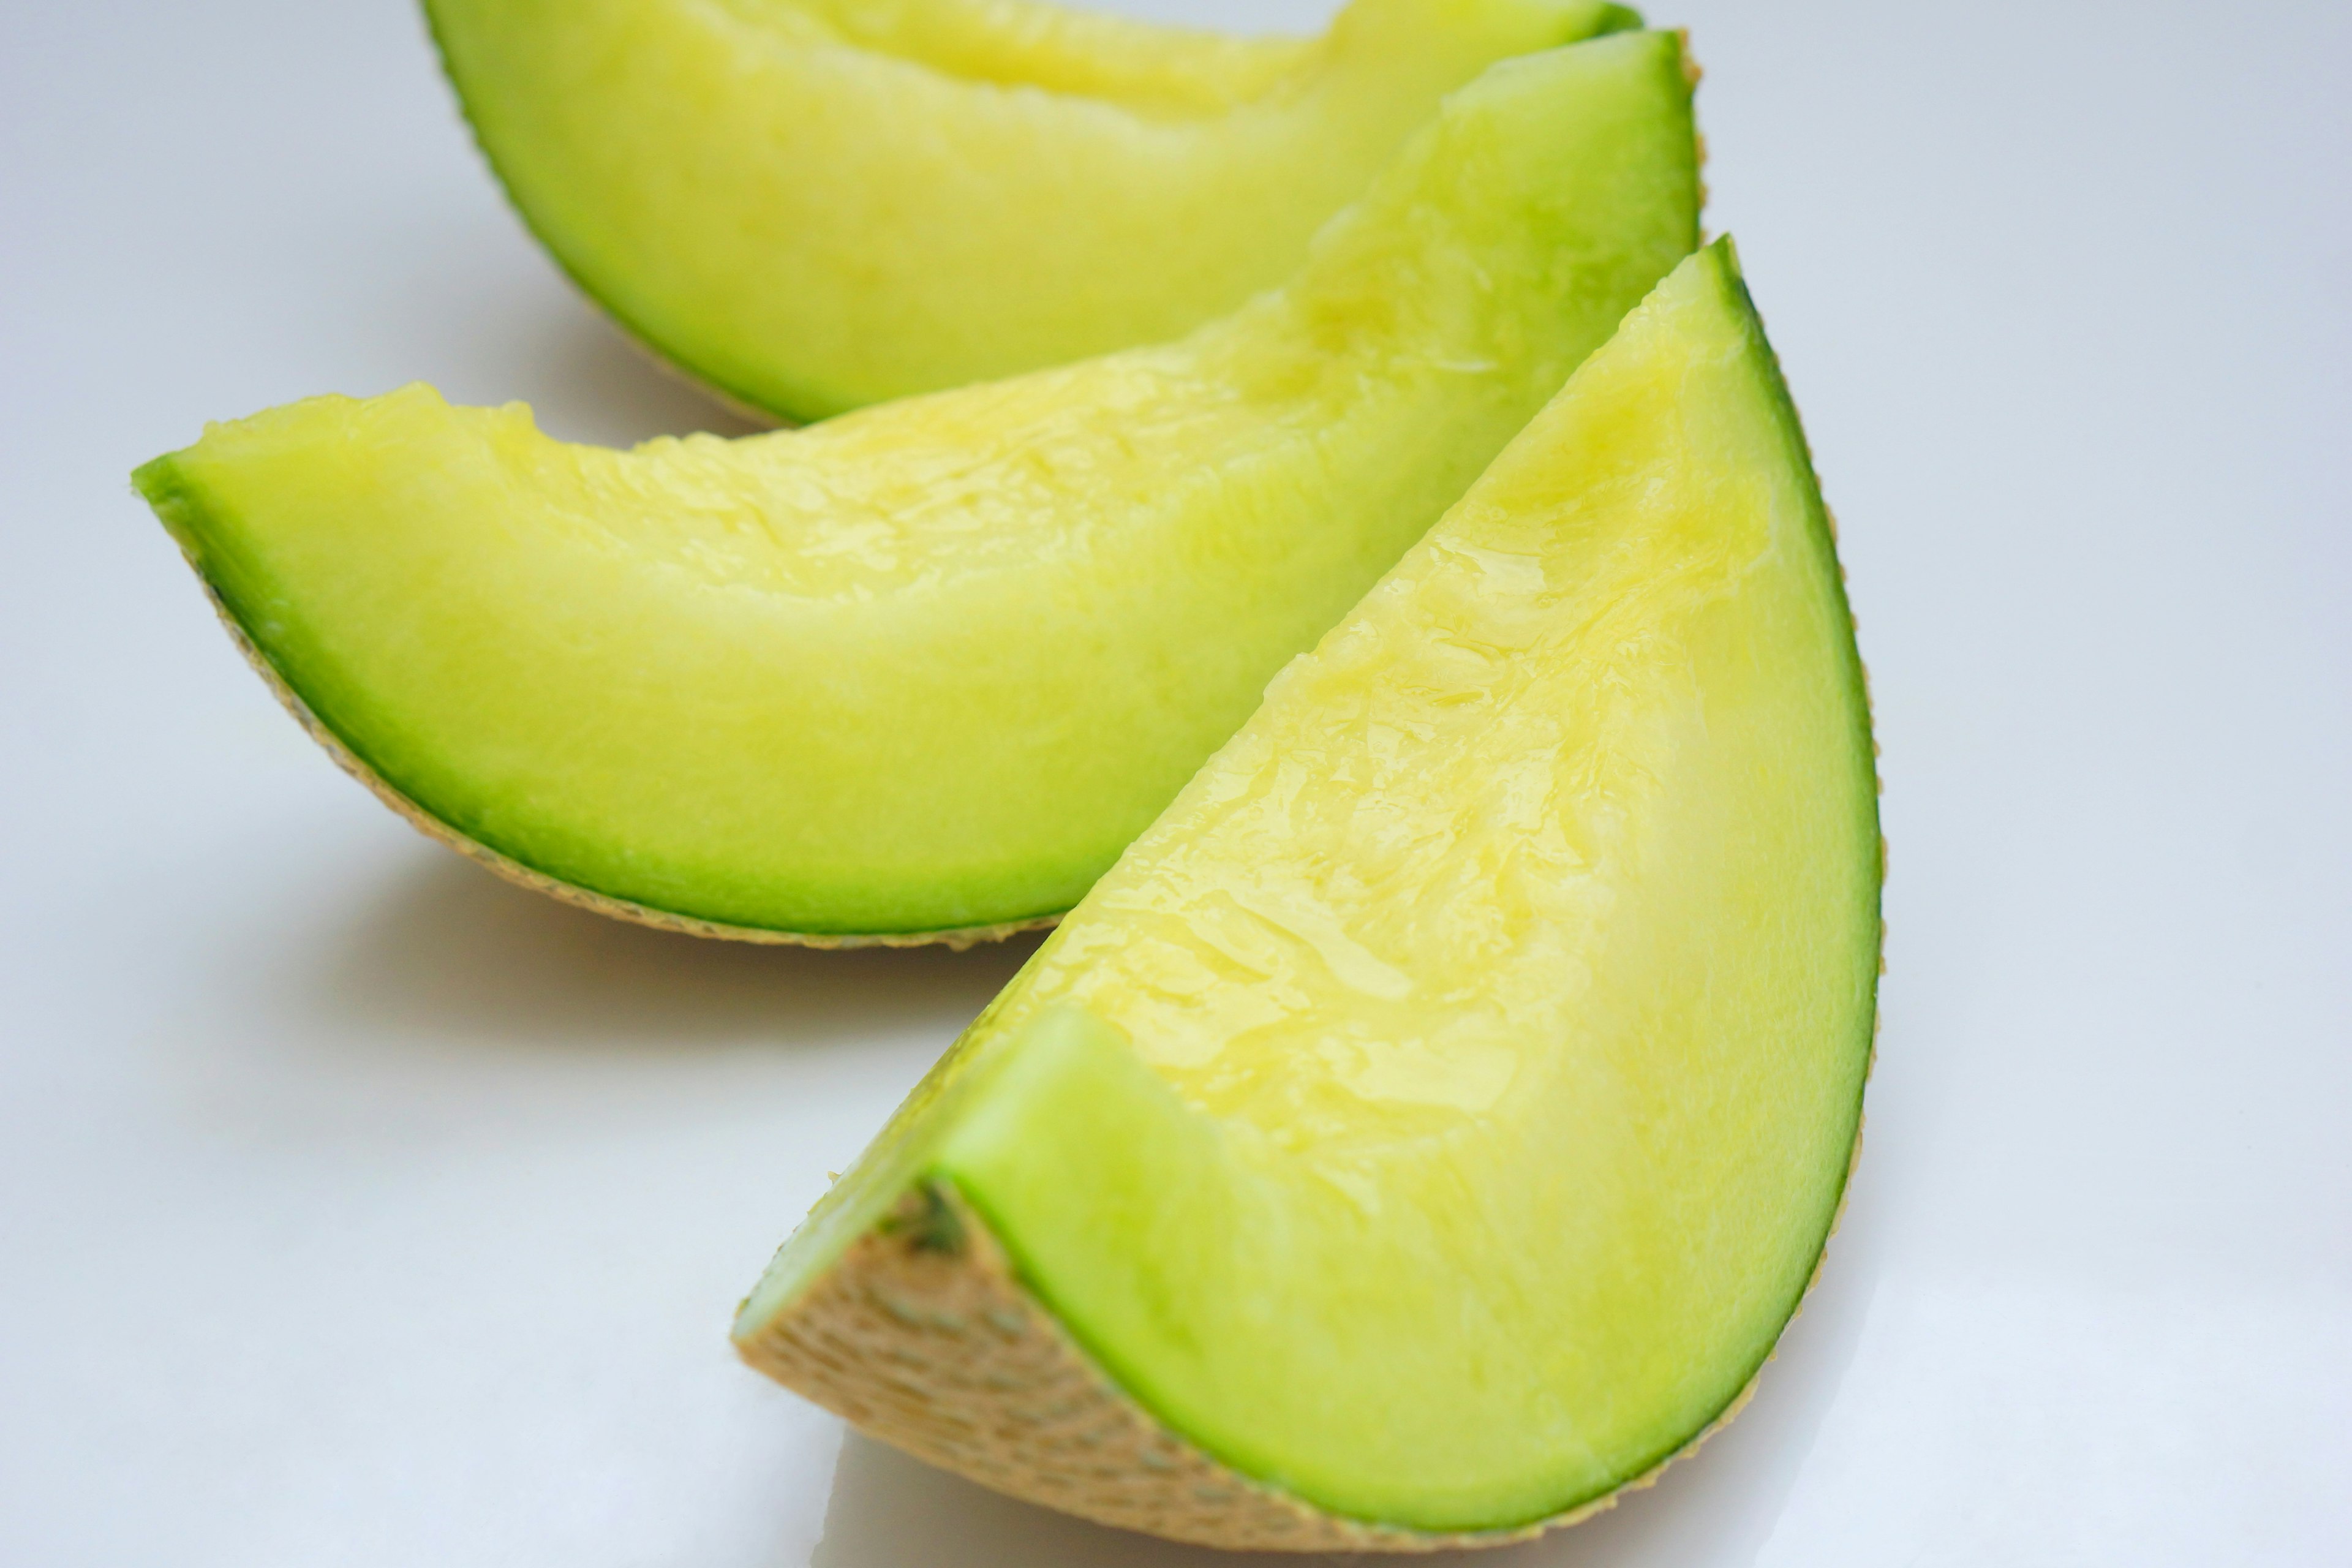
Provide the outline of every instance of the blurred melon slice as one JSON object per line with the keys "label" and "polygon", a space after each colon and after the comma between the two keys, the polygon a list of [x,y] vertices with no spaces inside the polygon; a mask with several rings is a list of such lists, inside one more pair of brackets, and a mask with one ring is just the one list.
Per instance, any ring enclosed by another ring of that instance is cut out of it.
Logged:
{"label": "blurred melon slice", "polygon": [[426,9],[465,110],[516,207],[564,268],[646,343],[737,401],[798,420],[1172,338],[1280,283],[1302,263],[1318,226],[1362,192],[1445,94],[1500,58],[1640,25],[1634,12],[1591,0],[1359,0],[1320,39],[1237,39],[1014,0],[427,0]]}

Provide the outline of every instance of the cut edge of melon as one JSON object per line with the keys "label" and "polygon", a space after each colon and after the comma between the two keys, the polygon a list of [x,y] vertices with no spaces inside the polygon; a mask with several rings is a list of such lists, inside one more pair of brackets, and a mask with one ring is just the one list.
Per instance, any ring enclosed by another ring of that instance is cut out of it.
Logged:
{"label": "cut edge of melon", "polygon": [[904,932],[803,932],[715,921],[655,908],[548,876],[459,831],[393,785],[315,712],[260,648],[199,566],[195,572],[207,599],[237,650],[305,732],[347,773],[416,830],[504,879],[582,910],[672,933],[746,943],[832,950],[942,946],[956,952],[1054,927],[1063,917],[1060,912],[990,925]]}
{"label": "cut edge of melon", "polygon": [[[1019,1278],[1015,1264],[983,1218],[947,1180],[921,1179],[787,1305],[734,1342],[743,1362],[872,1437],[1003,1494],[1087,1520],[1172,1541],[1232,1551],[1413,1553],[1520,1543],[1605,1512],[1696,1451],[1745,1409],[1820,1278],[1849,1199],[1864,1138],[1859,1117],[1835,1212],[1801,1294],[1756,1370],[1719,1411],[1663,1458],[1610,1490],[1531,1521],[1472,1531],[1429,1531],[1345,1516],[1226,1465],[1168,1426],[1118,1384]],[[1876,1016],[1865,1084],[1875,1057]]]}

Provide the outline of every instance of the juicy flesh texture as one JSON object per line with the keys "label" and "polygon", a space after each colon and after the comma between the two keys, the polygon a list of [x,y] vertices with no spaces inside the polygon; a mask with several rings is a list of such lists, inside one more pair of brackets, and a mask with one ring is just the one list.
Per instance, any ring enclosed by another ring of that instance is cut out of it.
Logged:
{"label": "juicy flesh texture", "polygon": [[427,0],[437,38],[481,142],[527,221],[583,286],[657,350],[740,400],[798,419],[1177,337],[1292,274],[1319,224],[1360,194],[1444,95],[1496,59],[1638,24],[1631,11],[1586,0],[1362,0],[1320,40],[1238,40],[1003,0],[906,0],[877,6],[832,0]]}
{"label": "juicy flesh texture", "polygon": [[1726,246],[1680,268],[1433,531],[1313,653],[1281,676],[1260,710],[1092,892],[781,1256],[741,1321],[753,1332],[910,1181],[950,1182],[988,1221],[1034,1290],[1136,1399],[1212,1455],[1339,1514],[1436,1531],[1505,1528],[1568,1510],[1654,1468],[1723,1412],[1761,1363],[1810,1277],[1843,1190],[1874,1029],[1880,856],[1868,715],[1832,542],[1793,413]]}
{"label": "juicy flesh texture", "polygon": [[453,409],[421,386],[367,402],[320,398],[226,426],[141,473],[141,483],[241,625],[317,715],[397,790],[461,832],[563,882],[702,921],[800,932],[915,932],[994,924],[1067,909],[1252,709],[1266,679],[1330,625],[1421,533],[1695,239],[1696,188],[1687,91],[1672,37],[1635,33],[1510,62],[1463,92],[1368,198],[1331,225],[1298,280],[1185,341],[742,440],[662,439],[625,453],[551,442],[522,409]]}

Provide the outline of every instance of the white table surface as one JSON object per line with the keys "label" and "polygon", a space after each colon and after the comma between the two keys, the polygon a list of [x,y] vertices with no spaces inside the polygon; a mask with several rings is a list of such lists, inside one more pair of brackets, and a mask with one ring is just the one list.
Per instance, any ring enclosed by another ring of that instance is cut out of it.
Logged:
{"label": "white table surface", "polygon": [[[609,924],[503,886],[410,833],[318,755],[236,659],[125,473],[220,418],[323,390],[367,394],[427,377],[458,401],[530,400],[557,434],[607,442],[731,423],[645,365],[559,279],[499,203],[402,0],[93,1],[0,9],[0,1563],[928,1568],[1208,1563],[1217,1559],[1007,1502],[866,1442],[731,1360],[725,1324],[774,1244],[1026,950],[844,956],[719,947]],[[1613,1516],[1491,1562],[1495,1566],[2347,1564],[2352,1552],[2352,524],[2350,8],[2340,4],[1690,2],[1654,15],[1695,28],[1717,226],[1737,232],[1838,508],[1885,751],[1892,964],[1866,1157],[1823,1283],[1738,1426]],[[1233,3],[1224,15],[1306,26],[1321,6]]]}

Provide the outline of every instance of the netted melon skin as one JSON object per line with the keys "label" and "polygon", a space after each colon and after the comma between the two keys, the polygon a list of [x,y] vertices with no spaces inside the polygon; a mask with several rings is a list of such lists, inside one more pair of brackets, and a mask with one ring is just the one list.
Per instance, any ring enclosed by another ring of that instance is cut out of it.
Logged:
{"label": "netted melon skin", "polygon": [[1169,1429],[1123,1392],[1024,1285],[984,1220],[948,1187],[910,1193],[891,1218],[861,1237],[793,1303],[736,1344],[744,1362],[877,1439],[992,1489],[1097,1522],[1182,1542],[1234,1551],[1412,1553],[1511,1545],[1585,1521],[1648,1486],[1735,1418],[1752,1398],[1762,1371],[1702,1430],[1661,1463],[1609,1493],[1539,1521],[1486,1531],[1435,1533],[1334,1515],[1226,1466]]}

